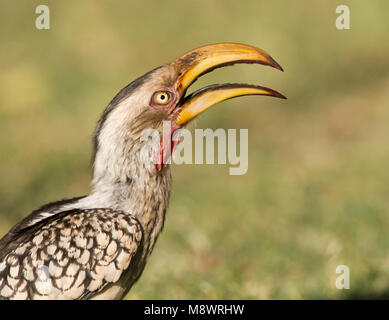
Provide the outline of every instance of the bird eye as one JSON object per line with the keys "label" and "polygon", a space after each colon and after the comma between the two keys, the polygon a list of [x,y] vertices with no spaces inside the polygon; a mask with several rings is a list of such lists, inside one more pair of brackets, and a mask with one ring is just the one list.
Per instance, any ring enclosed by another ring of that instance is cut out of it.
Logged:
{"label": "bird eye", "polygon": [[154,104],[165,105],[169,102],[170,102],[171,94],[170,92],[166,91],[159,91],[153,94],[152,101]]}

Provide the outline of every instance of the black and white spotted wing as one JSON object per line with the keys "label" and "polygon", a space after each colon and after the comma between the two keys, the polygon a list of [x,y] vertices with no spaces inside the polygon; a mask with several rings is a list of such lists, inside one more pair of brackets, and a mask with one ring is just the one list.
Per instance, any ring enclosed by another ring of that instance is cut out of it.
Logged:
{"label": "black and white spotted wing", "polygon": [[141,243],[142,237],[142,228],[136,218],[123,212],[109,209],[86,209],[61,212],[23,229],[19,236],[13,233],[9,243],[0,245],[0,299],[78,299],[95,295],[108,285],[117,282],[123,273],[130,265]]}

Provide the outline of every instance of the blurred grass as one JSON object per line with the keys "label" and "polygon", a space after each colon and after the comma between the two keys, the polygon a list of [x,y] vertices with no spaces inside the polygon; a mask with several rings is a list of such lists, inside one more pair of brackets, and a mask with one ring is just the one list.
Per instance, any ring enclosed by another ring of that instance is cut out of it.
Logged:
{"label": "blurred grass", "polygon": [[[51,9],[51,30],[38,32],[34,26],[36,1],[24,0],[15,1],[5,0],[0,5],[0,219],[0,237],[20,219],[45,202],[89,193],[90,138],[96,122],[104,107],[121,87],[148,70],[170,61],[185,51],[207,43],[226,41],[248,43],[267,50],[285,68],[285,74],[259,66],[237,66],[209,74],[195,84],[195,88],[215,82],[240,81],[269,86],[287,95],[288,101],[254,97],[247,97],[227,102],[209,111],[196,122],[198,128],[249,128],[249,170],[245,176],[229,176],[227,166],[201,166],[189,165],[173,167],[174,184],[165,227],[141,279],[127,297],[131,299],[350,298],[389,298],[389,242],[388,231],[389,157],[389,68],[388,21],[389,3],[385,1],[341,1],[351,8],[351,30],[339,31],[335,28],[335,11],[338,1],[315,2],[309,1],[191,1],[142,2],[138,1],[44,1]],[[347,264],[351,271],[351,290],[335,289],[336,265]]]}

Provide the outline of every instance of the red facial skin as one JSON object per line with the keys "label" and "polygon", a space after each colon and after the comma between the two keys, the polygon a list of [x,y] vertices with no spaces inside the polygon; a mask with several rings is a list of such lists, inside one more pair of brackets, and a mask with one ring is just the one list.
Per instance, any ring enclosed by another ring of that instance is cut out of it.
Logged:
{"label": "red facial skin", "polygon": [[[170,158],[173,152],[179,141],[178,140],[172,140],[173,135],[176,130],[180,128],[180,126],[176,124],[176,120],[180,112],[179,108],[177,108],[178,98],[177,100],[178,94],[173,89],[169,88],[161,88],[160,90],[156,91],[151,99],[150,104],[150,109],[162,109],[167,111],[168,117],[171,121],[172,125],[170,132],[164,132],[160,144],[160,150],[158,160],[156,164],[156,168],[157,172],[161,172],[169,163]],[[164,92],[168,93],[169,97],[169,101],[165,104],[159,104],[154,101],[153,100],[155,94],[160,92]]]}

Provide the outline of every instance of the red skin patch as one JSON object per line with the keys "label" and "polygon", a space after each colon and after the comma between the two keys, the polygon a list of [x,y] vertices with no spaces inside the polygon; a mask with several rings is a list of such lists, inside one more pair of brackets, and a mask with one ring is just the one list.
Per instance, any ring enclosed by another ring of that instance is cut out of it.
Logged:
{"label": "red skin patch", "polygon": [[170,159],[179,141],[177,140],[172,140],[173,135],[176,130],[180,127],[176,124],[174,124],[170,132],[164,133],[162,139],[161,139],[159,156],[158,161],[156,165],[157,172],[161,172],[169,163],[170,165]]}

